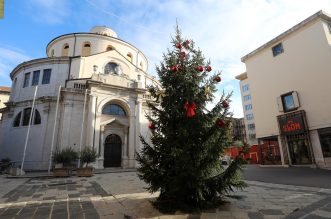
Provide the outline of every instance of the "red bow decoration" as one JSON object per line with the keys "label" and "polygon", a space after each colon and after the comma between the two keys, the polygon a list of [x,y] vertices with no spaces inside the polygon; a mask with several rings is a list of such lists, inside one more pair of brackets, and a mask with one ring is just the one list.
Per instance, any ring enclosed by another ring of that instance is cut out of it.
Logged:
{"label": "red bow decoration", "polygon": [[196,105],[193,101],[190,105],[187,100],[185,104],[186,113],[187,117],[190,117],[188,118],[195,116],[196,112],[195,114],[196,106]]}

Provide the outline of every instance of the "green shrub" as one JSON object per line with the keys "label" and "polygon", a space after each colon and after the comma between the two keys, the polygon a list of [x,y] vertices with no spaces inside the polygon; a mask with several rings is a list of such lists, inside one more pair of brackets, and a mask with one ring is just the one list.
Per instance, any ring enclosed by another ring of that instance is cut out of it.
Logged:
{"label": "green shrub", "polygon": [[81,162],[82,164],[86,163],[86,167],[87,167],[89,163],[95,162],[97,157],[97,153],[96,153],[95,149],[88,146],[84,148],[81,152],[80,156]]}
{"label": "green shrub", "polygon": [[54,153],[53,160],[54,163],[62,163],[63,167],[68,166],[77,159],[78,159],[78,154],[75,150],[70,147],[69,148],[61,149],[63,150],[58,150]]}

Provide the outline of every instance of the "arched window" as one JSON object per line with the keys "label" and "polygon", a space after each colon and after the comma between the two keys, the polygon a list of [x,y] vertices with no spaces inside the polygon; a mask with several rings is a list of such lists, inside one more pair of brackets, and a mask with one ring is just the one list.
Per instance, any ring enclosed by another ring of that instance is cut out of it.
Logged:
{"label": "arched window", "polygon": [[127,54],[127,58],[131,63],[133,61],[132,54],[130,53]]}
{"label": "arched window", "polygon": [[54,55],[54,49],[52,49],[51,52],[51,57],[55,56]]}
{"label": "arched window", "polygon": [[[30,121],[31,109],[31,107],[27,108],[26,107],[23,111],[22,127],[23,126],[28,126]],[[33,114],[31,124],[36,125],[41,124],[41,117],[39,112],[36,108]],[[20,112],[15,119],[14,124],[15,127],[16,127],[15,125],[18,124],[17,127],[20,124],[19,121],[17,123],[16,120],[18,116],[21,117],[21,112]],[[21,118],[17,119],[20,120],[20,119]]]}
{"label": "arched window", "polygon": [[144,63],[140,62],[140,68],[143,69],[143,64]]}
{"label": "arched window", "polygon": [[104,69],[104,73],[107,74],[116,74],[118,75],[122,73],[121,69],[119,65],[113,62],[109,62],[105,67]]}
{"label": "arched window", "polygon": [[123,108],[120,106],[116,104],[108,104],[105,106],[104,107],[102,111],[102,114],[111,115],[122,116],[126,116],[126,114]]}
{"label": "arched window", "polygon": [[91,52],[91,44],[89,42],[85,42],[83,45],[82,52],[82,56],[89,56]]}
{"label": "arched window", "polygon": [[34,120],[33,124],[37,125],[35,124],[41,124],[41,118],[40,114],[38,110],[35,110],[34,119]]}
{"label": "arched window", "polygon": [[21,116],[22,113],[20,111],[16,116],[14,120],[13,126],[16,127],[20,126]]}
{"label": "arched window", "polygon": [[106,49],[106,51],[110,51],[114,49],[114,47],[110,45],[108,45]]}
{"label": "arched window", "polygon": [[69,43],[68,45],[67,43],[63,45],[62,54],[62,56],[68,56],[69,52]]}
{"label": "arched window", "polygon": [[31,108],[27,108],[23,110],[23,117],[22,126],[26,126],[29,125],[30,118],[31,112]]}

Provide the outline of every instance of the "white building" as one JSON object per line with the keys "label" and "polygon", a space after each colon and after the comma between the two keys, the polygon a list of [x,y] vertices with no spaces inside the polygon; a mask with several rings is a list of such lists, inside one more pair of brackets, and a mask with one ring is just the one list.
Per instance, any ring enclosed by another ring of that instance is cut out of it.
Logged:
{"label": "white building", "polygon": [[331,16],[321,10],[260,47],[243,57],[241,61],[245,63],[250,86],[256,130],[256,135],[260,142],[276,139],[278,141],[281,163],[291,165],[315,165],[319,167],[331,167],[331,103],[330,98],[331,88],[330,84],[331,78]]}
{"label": "white building", "polygon": [[249,80],[247,76],[246,72],[236,76],[236,79],[240,80],[240,86],[241,96],[243,108],[244,116],[245,130],[247,142],[250,145],[257,145],[257,142],[255,130],[255,124],[253,111],[252,98],[250,91],[249,82]]}
{"label": "white building", "polygon": [[[38,87],[35,102],[35,106],[27,145],[24,169],[47,169],[50,159],[51,148],[54,128],[54,150],[67,147],[73,147],[76,151],[86,146],[95,148],[98,154],[98,159],[95,164],[95,168],[114,167],[120,167],[127,168],[136,166],[135,154],[140,148],[140,142],[139,135],[149,136],[148,122],[144,115],[147,111],[146,100],[149,96],[146,92],[146,86],[153,84],[158,85],[157,81],[147,73],[148,61],[142,52],[134,46],[118,38],[115,32],[108,28],[98,26],[85,33],[75,33],[67,34],[57,37],[50,41],[46,48],[47,57],[24,62],[16,67],[10,74],[12,81],[12,92],[6,109],[3,113],[3,120],[1,124],[0,143],[0,158],[7,157],[19,164],[22,160],[24,148],[35,89]],[[56,119],[57,99],[60,85],[59,105]]]}

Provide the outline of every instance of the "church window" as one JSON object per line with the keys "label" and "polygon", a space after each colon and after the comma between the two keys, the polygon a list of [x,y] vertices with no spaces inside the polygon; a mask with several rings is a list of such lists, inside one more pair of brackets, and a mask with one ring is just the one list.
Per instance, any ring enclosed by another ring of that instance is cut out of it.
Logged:
{"label": "church window", "polygon": [[23,110],[23,117],[22,126],[26,126],[29,125],[31,110],[31,108],[27,108]]}
{"label": "church window", "polygon": [[19,112],[16,117],[15,117],[13,126],[16,127],[18,127],[20,124],[21,118],[21,114],[23,113]]}
{"label": "church window", "polygon": [[51,69],[44,69],[43,72],[42,84],[48,84],[50,83],[51,73]]}
{"label": "church window", "polygon": [[38,110],[35,110],[34,119],[34,120],[33,124],[37,125],[35,124],[41,124],[41,118],[40,114]]}
{"label": "church window", "polygon": [[25,72],[24,79],[23,88],[29,86],[30,76],[30,72],[26,73]]}
{"label": "church window", "polygon": [[109,62],[105,67],[104,72],[106,74],[117,74],[117,75],[121,74],[121,69],[119,65],[113,62]]}
{"label": "church window", "polygon": [[89,42],[85,42],[83,45],[82,52],[82,56],[89,56],[91,52],[91,44]]}
{"label": "church window", "polygon": [[110,45],[108,45],[106,49],[106,51],[110,51],[114,49],[114,47]]}
{"label": "church window", "polygon": [[69,52],[69,44],[65,43],[67,44],[64,44],[62,52],[62,56],[68,56]]}
{"label": "church window", "polygon": [[127,58],[131,63],[133,61],[132,54],[130,53],[127,54]]}
{"label": "church window", "polygon": [[[22,126],[26,126],[29,125],[31,112],[31,107],[27,108],[26,107],[23,111],[23,113]],[[32,119],[31,124],[35,125],[40,124],[41,124],[41,117],[39,111],[36,109],[35,108],[33,115],[32,114]],[[16,119],[15,117],[14,127],[15,125]],[[19,123],[18,121],[18,125],[19,127]],[[21,112],[20,113],[21,115]]]}
{"label": "church window", "polygon": [[123,108],[120,106],[116,104],[108,104],[103,108],[102,113],[102,114],[111,115],[121,116],[125,116],[126,114]]}
{"label": "church window", "polygon": [[35,70],[37,71],[33,71],[32,84],[32,86],[38,85],[39,81],[40,70]]}

